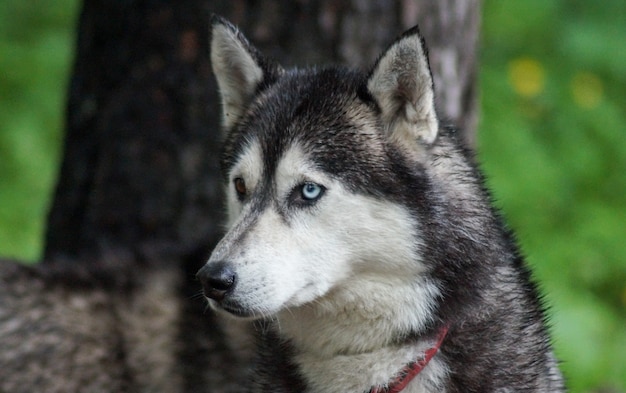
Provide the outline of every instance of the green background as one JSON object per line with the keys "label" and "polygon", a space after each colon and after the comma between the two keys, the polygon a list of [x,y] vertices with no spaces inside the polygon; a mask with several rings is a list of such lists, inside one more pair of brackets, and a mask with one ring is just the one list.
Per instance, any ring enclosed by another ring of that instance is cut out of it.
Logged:
{"label": "green background", "polygon": [[[626,159],[626,2],[622,0],[589,1],[585,0],[488,0],[483,3],[482,47],[480,57],[481,116],[478,139],[479,155],[500,208],[515,231],[546,295],[557,352],[572,392],[626,392]],[[73,52],[75,26],[78,15],[79,0],[4,0],[0,2],[0,255],[34,263],[40,258],[46,214],[60,165],[65,95]]]}

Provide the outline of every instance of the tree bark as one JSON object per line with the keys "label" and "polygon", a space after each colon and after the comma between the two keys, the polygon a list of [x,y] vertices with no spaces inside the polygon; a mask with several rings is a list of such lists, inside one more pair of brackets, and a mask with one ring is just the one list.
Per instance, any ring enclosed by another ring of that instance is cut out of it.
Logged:
{"label": "tree bark", "polygon": [[45,252],[46,260],[59,255],[73,256],[100,252],[104,249],[121,247],[138,252],[150,248],[181,255],[197,244],[209,242],[217,236],[221,214],[219,192],[217,127],[218,111],[214,81],[211,76],[208,55],[208,10],[203,1],[126,1],[86,0],[83,6],[78,35],[77,53],[69,91],[65,151],[60,177],[48,223]]}
{"label": "tree bark", "polygon": [[402,26],[408,27],[418,24],[429,48],[429,57],[436,90],[436,103],[441,115],[446,116],[450,122],[458,127],[463,138],[470,146],[475,146],[478,115],[477,70],[478,41],[480,22],[480,0],[456,0],[422,1],[402,0]]}

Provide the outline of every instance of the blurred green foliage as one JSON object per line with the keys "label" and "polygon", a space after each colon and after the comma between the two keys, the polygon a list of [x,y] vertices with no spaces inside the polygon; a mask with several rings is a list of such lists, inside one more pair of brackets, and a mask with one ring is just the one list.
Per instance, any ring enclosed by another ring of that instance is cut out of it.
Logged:
{"label": "blurred green foliage", "polygon": [[[619,0],[589,1],[585,0],[485,0],[480,75],[482,109],[479,136],[479,154],[498,204],[517,234],[551,307],[550,313],[557,351],[573,392],[609,391],[626,392],[626,202],[626,71],[626,2]],[[0,4],[0,254],[32,262],[40,259],[45,220],[60,163],[65,95],[71,65],[79,0],[3,0]]]}
{"label": "blurred green foliage", "polygon": [[551,306],[551,318],[557,351],[573,392],[600,391],[626,391],[626,54],[626,3],[622,0],[597,1],[575,0],[487,0],[484,4],[483,34],[480,69],[482,110],[479,137],[480,157],[499,205],[514,228]]}
{"label": "blurred green foliage", "polygon": [[65,94],[75,38],[74,29],[78,8],[78,0],[43,1],[1,0],[0,5],[0,255],[20,258],[27,261],[36,261],[41,253],[46,213],[52,196],[55,179],[59,169]]}

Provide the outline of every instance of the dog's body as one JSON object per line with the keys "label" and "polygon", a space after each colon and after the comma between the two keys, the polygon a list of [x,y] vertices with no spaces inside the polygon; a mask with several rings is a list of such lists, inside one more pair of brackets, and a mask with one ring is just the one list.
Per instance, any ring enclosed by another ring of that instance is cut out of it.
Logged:
{"label": "dog's body", "polygon": [[0,259],[0,393],[135,392],[233,393],[242,391],[236,378],[244,368],[234,353],[223,345],[224,339],[210,315],[202,314],[204,303],[189,300],[197,291],[187,284],[192,271],[186,271],[187,262],[197,270],[196,255],[190,256],[189,262],[172,259],[139,261],[126,251],[103,255],[101,260],[55,260],[35,266],[27,266]]}
{"label": "dog's body", "polygon": [[[175,348],[177,339],[178,299],[176,290],[179,278],[170,269],[148,270],[139,287],[135,287],[128,270],[125,275],[111,275],[103,270],[98,273],[79,268],[77,260],[72,268],[60,263],[31,267],[0,261],[0,375],[0,392],[97,392],[156,391],[161,388],[171,392],[180,383]],[[110,261],[121,260],[111,256]]]}
{"label": "dog's body", "polygon": [[[416,392],[563,391],[563,384],[549,341],[541,303],[514,240],[491,205],[489,195],[469,153],[458,143],[454,130],[442,127],[434,110],[432,81],[426,53],[416,28],[406,32],[381,57],[368,75],[339,67],[305,70],[286,70],[262,57],[232,25],[216,16],[212,34],[212,61],[223,101],[226,136],[223,167],[227,188],[229,230],[198,275],[212,307],[255,322],[259,337],[259,360],[251,390],[261,392],[342,392],[393,391]],[[409,371],[414,363],[425,363],[419,370]],[[404,373],[412,376],[398,384]]]}

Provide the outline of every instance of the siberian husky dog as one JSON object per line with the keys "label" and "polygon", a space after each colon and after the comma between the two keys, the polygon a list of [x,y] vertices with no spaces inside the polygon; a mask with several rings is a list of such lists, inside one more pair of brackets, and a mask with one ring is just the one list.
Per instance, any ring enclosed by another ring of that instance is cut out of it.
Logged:
{"label": "siberian husky dog", "polygon": [[425,46],[416,27],[406,32],[391,45],[367,73],[339,67],[287,70],[261,55],[232,24],[219,17],[213,17],[211,57],[223,104],[224,146],[222,168],[227,191],[228,231],[197,275],[211,307],[235,318],[254,321],[257,333],[258,357],[249,388],[254,392],[557,392],[565,390],[550,342],[541,301],[513,237],[493,207],[477,166],[452,129],[442,125],[435,110],[433,84]]}

